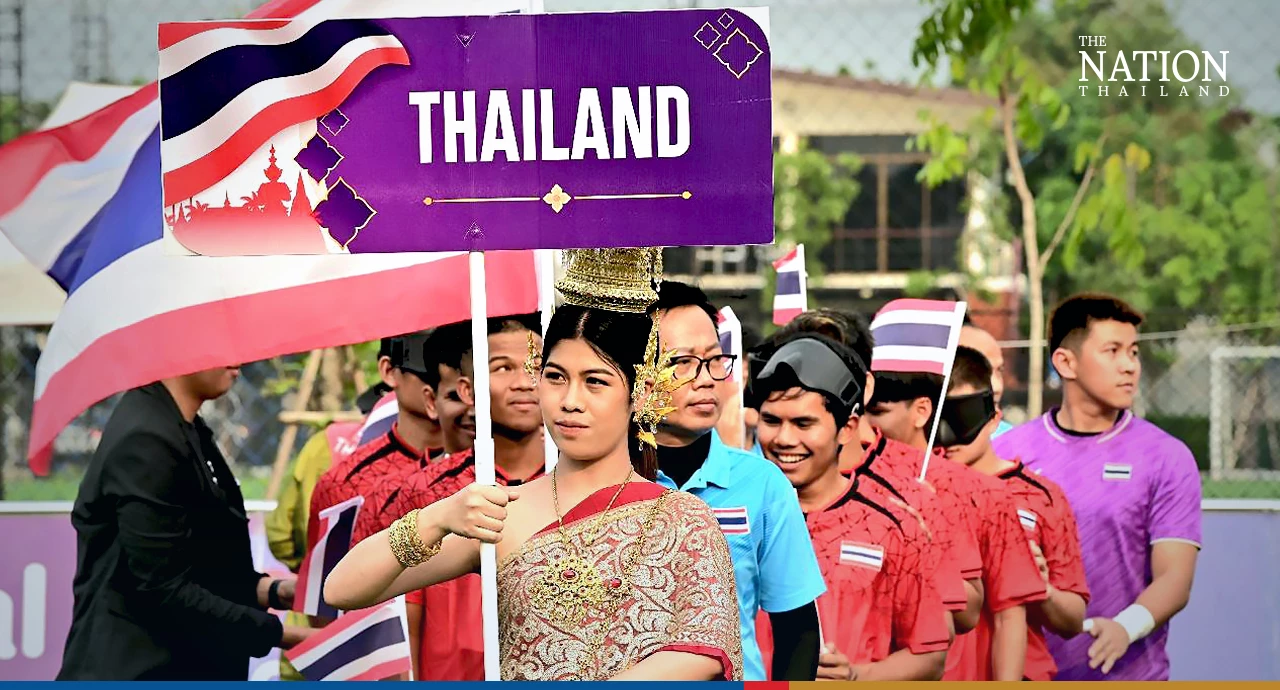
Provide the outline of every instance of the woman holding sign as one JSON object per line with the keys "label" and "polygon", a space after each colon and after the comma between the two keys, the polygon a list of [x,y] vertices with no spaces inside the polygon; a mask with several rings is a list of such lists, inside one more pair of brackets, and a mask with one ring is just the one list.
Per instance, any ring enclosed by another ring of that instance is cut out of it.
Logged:
{"label": "woman holding sign", "polygon": [[537,379],[541,410],[561,456],[552,474],[516,489],[473,485],[433,505],[410,512],[389,529],[361,542],[348,553],[326,581],[325,599],[341,608],[359,608],[478,570],[481,542],[497,543],[502,679],[507,680],[625,679],[640,680],[740,680],[742,654],[736,595],[728,546],[710,509],[692,495],[666,490],[652,482],[657,470],[652,429],[668,411],[670,392],[679,385],[665,357],[656,352],[657,323],[644,313],[655,300],[660,257],[658,248],[568,251],[570,265],[557,285],[567,304],[555,312],[545,337],[540,376],[532,344],[527,369]]}

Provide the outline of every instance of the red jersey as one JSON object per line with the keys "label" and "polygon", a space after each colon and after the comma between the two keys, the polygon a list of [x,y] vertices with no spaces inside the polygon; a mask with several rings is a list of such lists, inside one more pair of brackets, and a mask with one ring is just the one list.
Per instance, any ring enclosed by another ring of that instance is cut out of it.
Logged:
{"label": "red jersey", "polygon": [[867,492],[878,492],[887,506],[902,501],[916,511],[940,552],[938,587],[948,611],[963,611],[968,603],[963,581],[981,577],[981,562],[975,532],[971,527],[972,505],[960,497],[938,492],[930,481],[933,471],[925,482],[919,481],[924,453],[908,445],[886,438],[876,429],[877,440],[868,450],[862,465],[854,472],[870,481],[862,482]]}
{"label": "red jersey", "polygon": [[339,460],[320,477],[313,491],[310,505],[307,538],[309,551],[318,540],[321,522],[318,516],[320,511],[356,496],[364,496],[367,501],[377,483],[387,477],[404,477],[417,472],[425,465],[422,455],[401,440],[394,425],[388,433],[359,447],[349,455]]}
{"label": "red jersey", "polygon": [[[406,594],[406,604],[423,606],[423,612],[419,648],[419,680],[450,681],[484,681],[484,654],[481,581],[479,574],[468,574],[460,578]],[[412,509],[423,507],[452,495],[476,481],[473,451],[468,450],[447,456],[399,482],[401,489],[388,499],[381,513],[392,521]],[[501,485],[517,485],[524,482],[512,481],[499,467],[495,467],[497,479]],[[542,475],[540,470],[526,482]]]}
{"label": "red jersey", "polygon": [[1017,516],[1013,494],[1006,482],[961,466],[942,457],[935,457],[930,467],[931,477],[935,466],[940,470],[933,481],[940,492],[968,497],[974,506],[983,566],[984,602],[978,625],[968,633],[958,636],[948,657],[944,680],[984,681],[993,679],[992,665],[993,614],[1017,606],[1042,601],[1046,596],[1046,587],[1032,556],[1028,538]]}
{"label": "red jersey", "polygon": [[[827,590],[817,601],[823,643],[840,649],[854,665],[878,662],[902,648],[919,655],[948,649],[949,633],[944,605],[935,585],[939,551],[915,518],[899,516],[862,490],[865,479],[853,478],[848,492],[826,509],[805,516]],[[773,646],[767,616],[761,611],[757,625],[757,635],[768,666]]]}
{"label": "red jersey", "polygon": [[[1087,603],[1090,597],[1083,566],[1079,537],[1073,512],[1061,487],[1046,478],[1031,473],[1019,461],[1015,466],[997,475],[1005,482],[1012,494],[1019,520],[1029,539],[1035,542],[1043,552],[1049,572],[1050,583],[1055,589],[1079,594]],[[1028,610],[1028,644],[1025,677],[1033,681],[1052,681],[1058,671],[1047,647],[1045,637],[1046,621],[1037,607]]]}

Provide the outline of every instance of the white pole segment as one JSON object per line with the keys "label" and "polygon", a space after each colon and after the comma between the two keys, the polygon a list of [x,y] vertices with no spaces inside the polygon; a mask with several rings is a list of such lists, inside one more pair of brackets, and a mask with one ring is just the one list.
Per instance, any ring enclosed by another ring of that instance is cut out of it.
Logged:
{"label": "white pole segment", "polygon": [[931,457],[933,447],[940,422],[941,413],[949,383],[950,373],[953,365],[967,307],[967,302],[957,302],[952,323],[947,346],[947,360],[943,373],[943,381],[940,396],[935,406],[933,423],[926,448],[919,481],[924,483]]}
{"label": "white pole segment", "polygon": [[[490,401],[487,329],[487,302],[484,253],[472,250],[469,254],[469,276],[472,341],[473,376],[476,422],[476,436],[474,446],[474,458],[477,484],[496,485],[496,475]],[[500,680],[497,605],[497,571],[496,546],[492,544],[481,544],[480,565],[482,581],[482,612],[484,643],[484,664],[486,680],[495,681]]]}
{"label": "white pole segment", "polygon": [[[539,279],[538,283],[539,297],[539,307],[541,319],[542,333],[544,338],[548,330],[554,308],[555,288],[555,272],[556,250],[548,249],[536,250],[536,257]],[[549,474],[553,469],[558,458],[558,450],[551,436],[546,430],[544,425],[544,447],[545,471]]]}

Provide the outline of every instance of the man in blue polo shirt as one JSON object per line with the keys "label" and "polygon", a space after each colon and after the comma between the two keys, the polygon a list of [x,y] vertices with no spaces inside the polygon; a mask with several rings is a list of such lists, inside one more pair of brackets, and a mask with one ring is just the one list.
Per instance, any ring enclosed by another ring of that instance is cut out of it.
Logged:
{"label": "man in blue polo shirt", "polygon": [[[820,639],[815,601],[826,590],[795,490],[780,469],[762,456],[724,445],[714,430],[727,392],[725,382],[736,362],[734,356],[722,353],[716,327],[717,311],[700,289],[668,280],[662,284],[655,310],[661,311],[660,348],[676,352],[673,362],[681,379],[693,379],[674,394],[672,405],[675,409],[658,429],[659,484],[693,493],[713,508],[731,550],[739,599],[745,680],[815,680]],[[768,677],[756,636],[756,620],[760,610],[768,614],[775,644]]]}

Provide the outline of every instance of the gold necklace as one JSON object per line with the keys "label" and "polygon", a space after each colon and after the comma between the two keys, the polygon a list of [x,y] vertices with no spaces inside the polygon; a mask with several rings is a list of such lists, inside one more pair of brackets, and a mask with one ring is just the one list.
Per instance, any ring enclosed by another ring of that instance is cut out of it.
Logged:
{"label": "gold necklace", "polygon": [[[667,497],[667,492],[661,493],[645,517],[635,548],[631,550],[619,575],[605,581],[593,564],[584,559],[565,534],[559,508],[556,478],[554,469],[552,473],[553,503],[558,518],[558,530],[567,555],[551,564],[531,593],[532,608],[551,620],[567,627],[582,627],[590,610],[600,610],[599,632],[588,642],[579,673],[570,680],[588,680],[587,669],[599,667],[598,659],[622,603],[631,589],[629,582],[644,552],[648,534]],[[634,474],[633,468],[608,505],[591,527],[584,540],[589,548],[598,535],[604,518]]]}
{"label": "gold necklace", "polygon": [[[603,607],[608,601],[621,595],[624,583],[621,578],[615,577],[606,582],[594,565],[581,556],[566,534],[558,500],[557,468],[552,470],[553,505],[557,516],[558,534],[564,546],[565,556],[551,564],[532,593],[532,603],[537,610],[550,620],[566,626],[579,627],[585,622],[590,610]],[[588,548],[594,541],[606,516],[634,474],[632,468],[610,502],[584,534],[583,540]]]}

